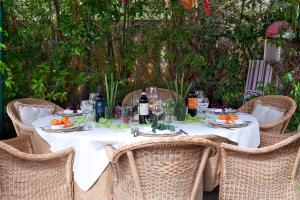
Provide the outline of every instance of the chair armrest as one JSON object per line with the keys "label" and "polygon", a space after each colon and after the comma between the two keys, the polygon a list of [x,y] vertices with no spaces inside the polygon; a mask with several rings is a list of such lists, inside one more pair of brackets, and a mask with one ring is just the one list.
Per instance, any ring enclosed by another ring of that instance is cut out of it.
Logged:
{"label": "chair armrest", "polygon": [[297,134],[281,142],[274,145],[258,149],[244,148],[228,144],[221,144],[221,164],[222,168],[221,177],[221,181],[224,183],[229,184],[232,179],[243,182],[247,179],[250,183],[254,183],[261,180],[263,177],[266,184],[271,180],[267,177],[274,177],[276,176],[278,180],[292,180],[292,172],[295,167],[295,160],[299,145],[300,134]]}
{"label": "chair armrest", "polygon": [[66,157],[69,156],[73,158],[74,156],[74,149],[72,148],[68,148],[61,151],[53,152],[55,153],[39,154],[32,154],[23,152],[7,144],[1,142],[0,144],[0,148],[5,151],[14,156],[20,159],[34,161],[45,161],[54,159],[62,157]]}
{"label": "chair armrest", "polygon": [[33,149],[30,136],[29,134],[25,134],[14,138],[1,141],[8,145],[9,145],[22,152],[29,153],[33,154]]}
{"label": "chair armrest", "polygon": [[105,149],[106,149],[107,156],[109,160],[109,162],[113,162],[112,161],[114,154],[114,150],[112,146],[110,145],[106,145]]}
{"label": "chair armrest", "polygon": [[293,135],[294,136],[289,137],[285,140],[267,147],[259,148],[252,148],[238,147],[238,146],[225,143],[220,144],[220,148],[227,151],[245,154],[250,154],[248,155],[255,154],[266,154],[270,153],[275,150],[283,148],[289,145],[294,141],[295,141],[300,138],[300,132],[297,133]]}
{"label": "chair armrest", "polygon": [[297,134],[297,132],[293,132],[281,134],[273,134],[268,132],[260,131],[260,139],[261,143],[260,147],[264,147],[273,145],[277,143],[279,143],[296,134]]}

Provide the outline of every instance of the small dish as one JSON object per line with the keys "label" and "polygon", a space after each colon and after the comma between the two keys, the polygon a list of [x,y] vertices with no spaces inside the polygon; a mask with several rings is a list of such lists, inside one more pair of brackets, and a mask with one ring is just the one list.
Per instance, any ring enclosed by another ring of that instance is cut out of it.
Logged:
{"label": "small dish", "polygon": [[136,129],[132,130],[132,132],[136,138],[136,136],[153,137],[172,137],[177,136],[183,134],[187,134],[177,129],[175,131],[165,130],[156,130],[156,132],[153,132],[151,127],[144,127],[140,129],[142,130]]}
{"label": "small dish", "polygon": [[[52,125],[48,126],[42,127],[42,130],[46,132],[62,133],[65,132],[79,131],[84,130],[84,126],[77,126],[63,127],[61,128],[57,127],[61,125],[59,125]],[[52,126],[58,126],[56,127],[52,128],[54,127]]]}
{"label": "small dish", "polygon": [[59,124],[61,125],[51,125],[50,128],[54,130],[64,129],[62,128],[64,128],[64,124]]}
{"label": "small dish", "polygon": [[251,122],[247,121],[236,120],[235,123],[229,123],[221,122],[224,120],[220,120],[218,121],[216,120],[211,122],[208,124],[212,127],[218,127],[230,129],[235,128],[240,128],[248,126],[250,123]]}
{"label": "small dish", "polygon": [[241,120],[235,120],[234,122],[230,121],[228,122],[230,123],[226,123],[226,120],[222,120],[216,119],[216,121],[215,122],[219,124],[241,124],[245,123]]}

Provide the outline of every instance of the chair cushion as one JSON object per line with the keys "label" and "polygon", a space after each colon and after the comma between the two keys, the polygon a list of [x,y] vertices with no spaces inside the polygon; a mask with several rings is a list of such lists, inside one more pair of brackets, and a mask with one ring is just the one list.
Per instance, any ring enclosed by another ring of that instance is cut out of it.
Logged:
{"label": "chair cushion", "polygon": [[28,126],[32,126],[32,123],[39,118],[53,114],[54,110],[54,107],[50,105],[39,105],[25,104],[18,102],[17,101],[14,105],[18,113],[20,121],[24,124]]}
{"label": "chair cushion", "polygon": [[257,118],[259,125],[263,125],[272,124],[281,119],[284,115],[286,111],[286,109],[283,109],[271,106],[263,103],[262,101],[258,100],[255,103],[254,110],[253,108],[252,115],[256,118]]}

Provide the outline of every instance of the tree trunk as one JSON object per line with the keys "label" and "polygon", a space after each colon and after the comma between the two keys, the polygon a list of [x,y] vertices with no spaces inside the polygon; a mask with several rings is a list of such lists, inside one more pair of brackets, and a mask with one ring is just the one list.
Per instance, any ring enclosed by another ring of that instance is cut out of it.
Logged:
{"label": "tree trunk", "polygon": [[60,29],[60,23],[61,7],[60,0],[53,0],[55,9],[56,17],[56,22],[57,26],[56,24],[57,30],[56,30],[57,32],[57,40],[60,40],[62,36]]}

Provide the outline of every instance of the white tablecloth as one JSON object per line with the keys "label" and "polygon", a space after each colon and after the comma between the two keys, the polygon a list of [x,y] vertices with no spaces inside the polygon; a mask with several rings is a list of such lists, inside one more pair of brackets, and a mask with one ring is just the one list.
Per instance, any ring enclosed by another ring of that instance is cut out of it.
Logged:
{"label": "white tablecloth", "polygon": [[[133,137],[130,130],[117,131],[104,128],[96,128],[86,131],[63,133],[50,133],[44,131],[40,128],[49,125],[53,116],[48,116],[39,119],[33,123],[34,126],[37,132],[44,140],[48,142],[51,147],[50,150],[53,152],[62,150],[68,147],[73,147],[75,150],[75,155],[73,168],[74,174],[74,179],[82,190],[87,191],[92,186],[108,165],[109,161],[105,149],[106,145],[111,145],[115,148],[118,148],[124,145],[132,143],[152,139],[145,137]],[[211,128],[204,124],[188,124],[180,122],[176,122],[176,126],[189,134],[189,136],[200,135],[214,135],[223,137],[237,143],[239,146],[244,147],[255,148],[259,146],[260,142],[259,126],[257,120],[250,115],[239,115],[239,120],[252,121],[247,127],[230,130],[223,128]]]}

